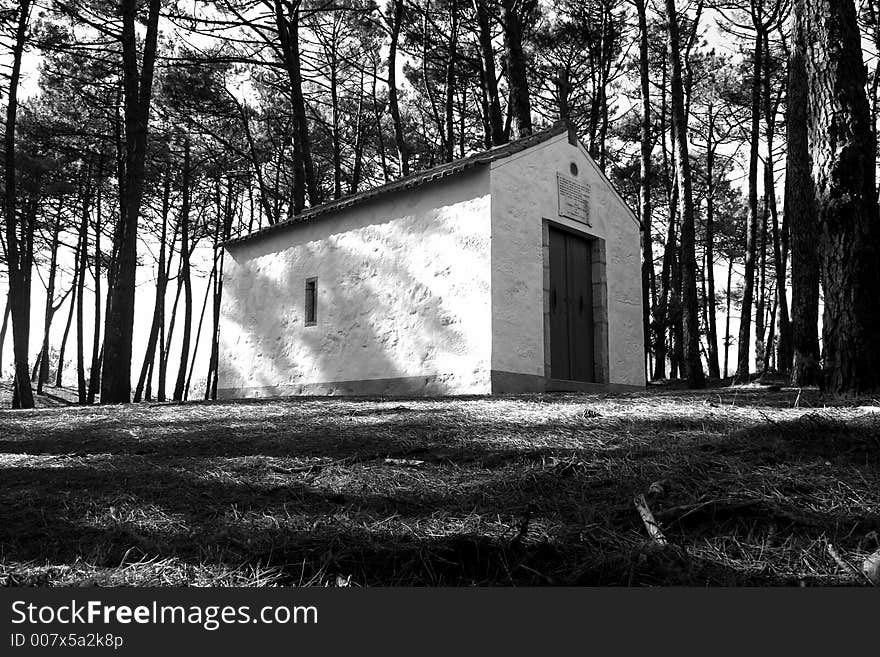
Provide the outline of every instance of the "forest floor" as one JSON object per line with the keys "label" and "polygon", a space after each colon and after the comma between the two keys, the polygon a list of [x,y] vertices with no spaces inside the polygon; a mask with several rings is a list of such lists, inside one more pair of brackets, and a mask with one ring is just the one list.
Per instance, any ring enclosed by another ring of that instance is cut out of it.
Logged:
{"label": "forest floor", "polygon": [[[813,391],[752,385],[697,392],[660,388],[640,393],[608,395],[561,394],[487,398],[399,399],[309,399],[90,407],[65,406],[62,392],[40,402],[53,407],[29,411],[0,411],[0,585],[867,585],[858,568],[880,544],[880,402],[876,398],[832,404]],[[669,544],[650,539],[633,499],[643,493]]]}

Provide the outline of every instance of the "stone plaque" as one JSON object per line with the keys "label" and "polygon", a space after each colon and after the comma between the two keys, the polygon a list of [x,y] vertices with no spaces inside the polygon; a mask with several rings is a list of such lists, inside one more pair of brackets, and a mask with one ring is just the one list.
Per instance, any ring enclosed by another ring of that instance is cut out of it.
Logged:
{"label": "stone plaque", "polygon": [[558,212],[559,216],[571,219],[590,226],[589,213],[589,187],[575,180],[557,173],[558,203]]}

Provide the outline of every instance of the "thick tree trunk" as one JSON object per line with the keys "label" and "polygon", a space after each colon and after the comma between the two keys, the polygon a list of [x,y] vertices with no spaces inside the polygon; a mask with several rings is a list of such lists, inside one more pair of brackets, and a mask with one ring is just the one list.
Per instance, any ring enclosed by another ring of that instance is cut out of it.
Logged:
{"label": "thick tree trunk", "polygon": [[116,242],[110,301],[105,326],[105,356],[103,362],[101,386],[101,401],[105,403],[130,402],[132,346],[134,323],[135,283],[137,264],[137,229],[145,177],[145,166],[150,104],[152,96],[153,69],[156,53],[160,0],[149,0],[149,11],[140,72],[138,67],[136,23],[139,3],[134,0],[121,0],[124,103],[125,121],[125,177],[120,183],[123,208]]}
{"label": "thick tree trunk", "polygon": [[668,52],[671,68],[671,82],[672,122],[676,156],[676,175],[679,197],[679,213],[681,217],[681,250],[682,302],[682,338],[684,375],[690,388],[700,388],[705,386],[705,377],[702,367],[699,348],[700,343],[696,281],[695,231],[691,173],[687,137],[687,126],[685,116],[677,15],[674,0],[666,0],[668,39]]}
{"label": "thick tree trunk", "polygon": [[791,316],[792,332],[792,356],[791,383],[797,386],[818,385],[821,377],[818,332],[818,308],[820,284],[818,251],[819,235],[814,183],[810,169],[810,157],[808,141],[808,83],[805,58],[806,47],[801,3],[796,2],[793,24],[793,42],[788,66],[787,133],[787,152],[784,211],[791,228],[791,260],[792,294]]}
{"label": "thick tree trunk", "polygon": [[866,70],[862,58],[860,34],[853,0],[816,0],[803,5],[807,51],[809,138],[813,177],[815,181],[820,231],[821,268],[824,285],[823,343],[825,352],[825,389],[834,395],[852,395],[880,389],[880,246],[880,217],[878,213],[873,134],[865,88]]}
{"label": "thick tree trunk", "polygon": [[30,331],[30,300],[31,260],[33,233],[33,226],[25,218],[25,213],[17,218],[16,165],[16,143],[15,134],[17,115],[17,94],[20,77],[21,62],[27,35],[31,4],[30,0],[19,0],[17,22],[8,89],[4,141],[5,211],[9,297],[13,329],[13,348],[15,367],[13,398],[13,408],[32,408],[34,404],[33,393],[29,379],[28,354]]}

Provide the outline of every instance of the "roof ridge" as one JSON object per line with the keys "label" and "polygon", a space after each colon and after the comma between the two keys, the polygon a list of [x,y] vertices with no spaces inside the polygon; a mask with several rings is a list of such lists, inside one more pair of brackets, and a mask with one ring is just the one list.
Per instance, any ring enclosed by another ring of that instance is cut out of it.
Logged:
{"label": "roof ridge", "polygon": [[548,140],[553,137],[572,129],[568,121],[557,121],[549,127],[531,134],[458,159],[415,172],[403,177],[363,191],[326,202],[306,209],[298,215],[225,242],[224,246],[237,244],[257,238],[281,228],[303,223],[333,211],[348,208],[384,194],[411,188],[463,171],[479,164],[487,164],[499,159],[505,158]]}

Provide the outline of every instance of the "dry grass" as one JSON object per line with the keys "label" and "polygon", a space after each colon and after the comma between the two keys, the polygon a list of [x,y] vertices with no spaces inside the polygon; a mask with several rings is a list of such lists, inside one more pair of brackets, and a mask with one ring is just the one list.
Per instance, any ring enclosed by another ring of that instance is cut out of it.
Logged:
{"label": "dry grass", "polygon": [[[11,585],[576,585],[763,585],[864,584],[828,555],[828,542],[853,566],[880,546],[880,409],[874,399],[824,408],[816,392],[743,387],[692,393],[671,390],[629,395],[539,395],[486,399],[302,399],[254,402],[46,409],[0,414],[0,583]],[[643,492],[672,546],[663,549],[650,543],[631,500]]]}

